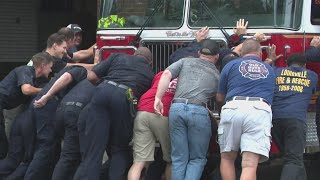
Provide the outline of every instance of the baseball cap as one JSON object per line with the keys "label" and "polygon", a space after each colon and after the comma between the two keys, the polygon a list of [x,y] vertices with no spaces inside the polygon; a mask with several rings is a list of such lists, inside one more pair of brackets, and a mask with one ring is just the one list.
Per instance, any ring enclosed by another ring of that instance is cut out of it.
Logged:
{"label": "baseball cap", "polygon": [[306,64],[307,62],[307,60],[305,56],[299,53],[294,53],[290,55],[287,60],[287,64],[290,65],[294,63],[302,64]]}
{"label": "baseball cap", "polygon": [[70,29],[75,33],[82,32],[82,28],[77,24],[70,24],[66,27]]}
{"label": "baseball cap", "polygon": [[205,39],[201,41],[201,46],[200,53],[206,55],[214,56],[218,54],[219,52],[219,47],[217,43],[213,40],[209,39]]}
{"label": "baseball cap", "polygon": [[146,47],[140,47],[135,51],[134,55],[138,55],[142,56],[146,58],[148,62],[152,62],[152,54],[150,50]]}

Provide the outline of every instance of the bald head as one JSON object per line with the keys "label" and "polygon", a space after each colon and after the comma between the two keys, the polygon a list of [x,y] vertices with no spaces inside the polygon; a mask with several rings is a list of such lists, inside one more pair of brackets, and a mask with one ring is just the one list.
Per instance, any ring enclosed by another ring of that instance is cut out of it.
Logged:
{"label": "bald head", "polygon": [[140,47],[135,51],[134,55],[137,55],[142,56],[147,60],[148,64],[151,64],[152,62],[152,54],[150,50],[146,47]]}
{"label": "bald head", "polygon": [[253,39],[248,39],[244,41],[242,47],[241,52],[241,56],[244,56],[248,54],[255,54],[260,55],[261,51],[261,46],[259,42]]}

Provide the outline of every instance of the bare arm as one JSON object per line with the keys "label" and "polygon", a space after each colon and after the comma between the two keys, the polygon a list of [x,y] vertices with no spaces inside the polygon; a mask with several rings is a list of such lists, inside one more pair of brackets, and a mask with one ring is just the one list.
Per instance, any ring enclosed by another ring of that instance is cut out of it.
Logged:
{"label": "bare arm", "polygon": [[236,34],[238,36],[246,34],[247,30],[248,22],[247,20],[246,23],[244,19],[238,19],[240,20],[236,22],[236,28],[233,29],[235,35]]}
{"label": "bare arm", "polygon": [[57,93],[62,89],[68,85],[73,81],[73,78],[71,74],[67,72],[65,72],[60,78],[56,80],[56,81],[45,95],[43,95],[40,99],[35,101],[34,104],[35,107],[38,108],[43,107],[48,101],[50,99]]}
{"label": "bare arm", "polygon": [[96,84],[100,79],[96,74],[95,72],[89,70],[88,73],[87,78],[92,84]]}
{"label": "bare arm", "polygon": [[24,95],[28,95],[29,96],[34,95],[41,91],[41,88],[37,88],[29,84],[24,84],[21,86],[21,90]]}
{"label": "bare arm", "polygon": [[267,57],[264,62],[270,65],[273,65],[273,63],[283,56],[282,54],[278,55],[276,53],[276,46],[274,44],[270,45],[269,43],[267,50],[266,49],[267,53]]}
{"label": "bare arm", "polygon": [[209,29],[207,26],[200,29],[200,30],[196,32],[196,41],[199,42],[201,42],[204,38],[205,40],[207,36],[209,31]]}
{"label": "bare arm", "polygon": [[87,69],[87,70],[91,70],[95,64],[91,64],[81,63],[67,63],[66,67],[69,66],[75,66],[73,65],[81,66]]}
{"label": "bare arm", "polygon": [[224,103],[225,99],[225,95],[220,93],[217,93],[216,95],[216,99],[217,107],[219,114],[221,111],[221,109]]}
{"label": "bare arm", "polygon": [[162,75],[159,82],[155,98],[154,107],[156,113],[160,115],[164,114],[163,113],[163,105],[161,101],[163,96],[169,85],[170,81],[172,78],[172,74],[169,70],[165,70]]}
{"label": "bare arm", "polygon": [[94,57],[94,50],[93,52],[94,47],[96,44],[92,45],[90,48],[83,50],[78,51],[74,53],[73,54],[72,60],[76,62],[81,62],[93,57]]}

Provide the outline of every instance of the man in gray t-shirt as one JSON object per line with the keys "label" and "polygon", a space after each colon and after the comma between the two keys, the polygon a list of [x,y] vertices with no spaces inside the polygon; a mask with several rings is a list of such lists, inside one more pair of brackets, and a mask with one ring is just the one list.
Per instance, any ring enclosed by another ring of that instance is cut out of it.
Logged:
{"label": "man in gray t-shirt", "polygon": [[206,108],[206,104],[214,95],[217,90],[219,76],[219,72],[215,65],[219,57],[218,53],[219,51],[218,45],[212,40],[206,39],[201,42],[202,46],[201,50],[199,52],[199,58],[184,58],[169,66],[163,73],[158,86],[154,106],[155,112],[162,115],[163,107],[161,100],[165,91],[167,90],[170,80],[178,77],[178,81],[175,94],[169,113],[169,128],[171,140],[172,151],[171,155],[172,161],[172,179],[178,180],[189,179],[200,179],[202,172],[207,160],[206,156],[211,136],[211,123],[208,112]]}

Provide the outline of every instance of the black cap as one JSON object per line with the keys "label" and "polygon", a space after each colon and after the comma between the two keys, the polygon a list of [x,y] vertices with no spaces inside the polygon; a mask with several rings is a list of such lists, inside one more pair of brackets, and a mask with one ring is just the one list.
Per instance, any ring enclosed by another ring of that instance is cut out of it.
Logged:
{"label": "black cap", "polygon": [[290,55],[287,60],[287,64],[290,66],[292,64],[306,64],[307,62],[307,60],[305,56],[299,53],[294,53]]}
{"label": "black cap", "polygon": [[66,27],[70,29],[75,33],[82,32],[82,28],[77,24],[70,24]]}
{"label": "black cap", "polygon": [[201,46],[200,52],[201,54],[213,56],[217,55],[219,52],[219,47],[217,43],[213,40],[209,39],[205,39],[200,42],[202,47]]}

